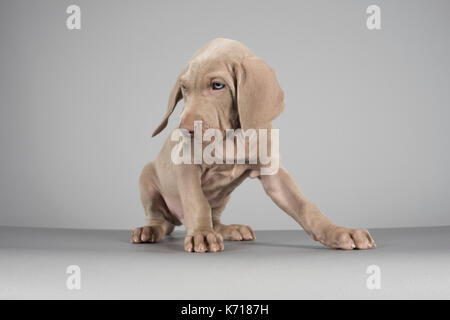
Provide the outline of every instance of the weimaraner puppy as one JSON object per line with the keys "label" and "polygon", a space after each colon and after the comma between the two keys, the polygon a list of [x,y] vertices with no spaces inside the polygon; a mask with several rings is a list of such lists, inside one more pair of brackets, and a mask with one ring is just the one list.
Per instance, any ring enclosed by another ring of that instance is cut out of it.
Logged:
{"label": "weimaraner puppy", "polygon": [[[227,203],[233,190],[247,178],[259,178],[266,193],[278,206],[300,224],[303,229],[315,240],[327,246],[338,249],[369,249],[375,247],[375,243],[367,229],[352,229],[336,225],[322,213],[318,206],[305,197],[290,174],[282,166],[273,174],[261,175],[262,164],[259,160],[256,164],[243,163],[226,164],[175,164],[171,159],[171,154],[177,142],[168,137],[156,160],[145,166],[139,180],[141,199],[145,211],[146,225],[135,229],[131,237],[131,243],[156,242],[173,231],[175,225],[185,224],[187,232],[184,243],[184,249],[189,252],[215,252],[224,250],[223,240],[255,240],[255,234],[251,227],[237,224],[227,225],[221,223],[221,214]],[[280,115],[284,107],[284,94],[279,85],[274,72],[263,60],[257,57],[246,47],[237,41],[219,38],[212,41],[196,52],[178,78],[170,94],[167,112],[159,127],[154,131],[153,136],[161,132],[165,127],[178,102],[183,99],[184,106],[179,127],[190,133],[194,133],[194,121],[202,121],[203,129],[214,128],[224,132],[228,129],[272,129],[271,122]]]}

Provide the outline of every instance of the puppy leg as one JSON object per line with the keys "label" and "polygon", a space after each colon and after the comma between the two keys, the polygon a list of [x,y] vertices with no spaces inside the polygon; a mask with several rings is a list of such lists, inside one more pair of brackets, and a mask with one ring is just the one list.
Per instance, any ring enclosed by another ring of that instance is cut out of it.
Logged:
{"label": "puppy leg", "polygon": [[184,214],[184,222],[187,232],[184,244],[185,250],[189,252],[213,252],[222,251],[224,248],[222,236],[214,231],[213,228],[211,208],[208,201],[205,196],[201,187],[201,180],[200,182],[201,173],[198,167],[186,165],[188,166],[179,166],[177,174],[178,176],[178,187]]}
{"label": "puppy leg", "polygon": [[[229,225],[225,225],[221,223],[220,218],[223,211],[226,205],[226,203],[221,206],[212,209],[213,227],[214,231],[222,236],[224,240],[233,240],[237,241],[246,240],[255,240],[255,234],[250,226],[235,224]],[[228,201],[229,197],[225,200]]]}
{"label": "puppy leg", "polygon": [[332,221],[323,214],[317,205],[308,200],[302,193],[291,176],[284,168],[280,168],[276,174],[272,175],[267,175],[259,177],[266,192],[278,206],[296,220],[313,239],[320,242],[325,245],[333,248],[350,250],[353,249],[368,249],[376,247],[375,243],[370,234],[366,229],[352,229],[335,225]]}

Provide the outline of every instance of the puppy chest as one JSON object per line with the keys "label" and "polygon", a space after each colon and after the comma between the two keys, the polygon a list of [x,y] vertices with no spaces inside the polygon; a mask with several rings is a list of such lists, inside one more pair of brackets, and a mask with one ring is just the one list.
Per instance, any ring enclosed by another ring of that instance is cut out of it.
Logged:
{"label": "puppy chest", "polygon": [[232,165],[234,166],[227,166],[216,168],[211,168],[205,171],[202,176],[201,182],[203,191],[205,195],[210,202],[216,202],[228,196],[248,175],[248,167],[242,166]]}

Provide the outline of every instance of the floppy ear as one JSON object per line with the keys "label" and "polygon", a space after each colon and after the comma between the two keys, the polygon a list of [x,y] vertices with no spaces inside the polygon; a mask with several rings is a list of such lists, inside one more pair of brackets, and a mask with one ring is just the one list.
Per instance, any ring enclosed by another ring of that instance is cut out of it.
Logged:
{"label": "floppy ear", "polygon": [[237,86],[236,98],[241,127],[243,130],[265,128],[271,128],[271,121],[278,117],[284,109],[284,94],[278,83],[275,73],[272,68],[270,68],[266,62],[259,58],[255,57],[250,57],[245,59],[242,63],[235,68]]}
{"label": "floppy ear", "polygon": [[173,112],[177,104],[182,98],[181,86],[180,85],[177,77],[177,81],[172,90],[169,97],[168,106],[166,114],[163,120],[153,133],[152,136],[153,137],[157,135],[159,133],[167,126],[169,117]]}

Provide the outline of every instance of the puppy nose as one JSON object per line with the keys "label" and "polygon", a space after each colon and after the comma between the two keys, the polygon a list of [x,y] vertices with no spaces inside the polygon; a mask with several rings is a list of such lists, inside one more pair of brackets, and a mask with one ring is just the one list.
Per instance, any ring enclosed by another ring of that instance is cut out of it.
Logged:
{"label": "puppy nose", "polygon": [[192,124],[182,123],[179,125],[179,129],[183,129],[187,130],[192,136],[194,133],[194,125]]}

